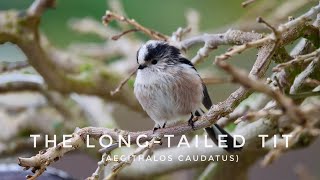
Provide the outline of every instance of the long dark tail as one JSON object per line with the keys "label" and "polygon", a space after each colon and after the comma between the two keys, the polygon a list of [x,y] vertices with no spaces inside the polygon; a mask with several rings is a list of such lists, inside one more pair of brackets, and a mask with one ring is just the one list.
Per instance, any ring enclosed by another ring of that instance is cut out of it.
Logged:
{"label": "long dark tail", "polygon": [[[218,145],[218,136],[221,135],[227,135],[227,137],[221,137],[220,139],[226,140],[226,143],[224,143],[228,146],[225,148],[224,148],[227,152],[232,153],[236,151],[238,151],[242,149],[241,147],[234,147],[234,143],[235,139],[231,135],[218,125],[216,124],[215,124],[211,127],[209,127],[205,128],[205,129],[209,136],[216,145]],[[240,145],[240,143],[236,141],[236,144],[239,145]]]}

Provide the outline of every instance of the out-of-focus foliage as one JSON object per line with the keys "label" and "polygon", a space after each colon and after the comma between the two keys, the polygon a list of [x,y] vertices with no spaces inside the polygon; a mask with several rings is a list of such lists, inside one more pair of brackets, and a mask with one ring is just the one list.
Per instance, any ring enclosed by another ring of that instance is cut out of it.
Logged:
{"label": "out-of-focus foliage", "polygon": [[[124,8],[129,17],[133,17],[142,24],[146,26],[157,30],[164,33],[170,34],[180,26],[185,26],[185,13],[188,9],[192,8],[199,11],[202,18],[200,26],[201,30],[209,29],[213,29],[230,23],[239,17],[242,14],[246,11],[240,5],[243,0],[235,0],[231,1],[219,0],[212,1],[208,0],[197,1],[189,0],[163,0],[159,1],[153,0],[137,0],[139,1],[124,0],[123,3]],[[63,1],[57,1],[57,8],[53,10],[50,10],[43,15],[41,28],[54,44],[65,47],[72,41],[98,41],[99,39],[93,36],[85,36],[72,32],[67,26],[68,21],[72,18],[79,18],[88,16],[99,20],[105,12],[107,8],[107,1],[103,0],[71,0]],[[31,4],[32,0],[0,0],[0,10],[15,9],[25,9]],[[206,17],[217,17],[210,21],[206,20]],[[222,19],[221,16],[222,12],[224,14]]]}

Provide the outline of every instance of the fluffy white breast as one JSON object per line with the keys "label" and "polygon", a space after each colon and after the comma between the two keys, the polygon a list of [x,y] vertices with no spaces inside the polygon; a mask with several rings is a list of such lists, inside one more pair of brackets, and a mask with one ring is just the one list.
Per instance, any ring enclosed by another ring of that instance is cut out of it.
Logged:
{"label": "fluffy white breast", "polygon": [[138,84],[149,85],[156,83],[160,83],[159,82],[161,79],[160,74],[161,74],[160,72],[158,73],[155,72],[149,68],[146,68],[142,70],[138,70],[135,82],[135,87],[137,83]]}
{"label": "fluffy white breast", "polygon": [[193,112],[201,106],[203,95],[203,88],[201,79],[196,71],[188,65],[181,64],[181,65],[169,68],[160,71],[154,68],[147,68],[138,71],[134,87],[134,91],[136,96],[143,108],[154,121],[160,124],[166,122],[170,124],[178,120],[182,120],[181,117],[186,116],[182,119],[187,120],[185,117],[189,116],[191,112]]}

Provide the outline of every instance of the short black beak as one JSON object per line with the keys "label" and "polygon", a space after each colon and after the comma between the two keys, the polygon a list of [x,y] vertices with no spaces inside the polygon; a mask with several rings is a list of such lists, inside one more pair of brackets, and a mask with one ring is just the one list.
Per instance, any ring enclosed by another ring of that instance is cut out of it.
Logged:
{"label": "short black beak", "polygon": [[138,69],[142,70],[143,69],[148,66],[142,64],[140,65],[139,65]]}

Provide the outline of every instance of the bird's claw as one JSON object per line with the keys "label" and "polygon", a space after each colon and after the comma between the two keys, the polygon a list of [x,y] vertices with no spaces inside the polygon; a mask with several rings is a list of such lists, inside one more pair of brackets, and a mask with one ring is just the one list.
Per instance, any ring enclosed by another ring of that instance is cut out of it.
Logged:
{"label": "bird's claw", "polygon": [[188,125],[192,127],[193,130],[196,130],[194,124],[195,121],[193,121],[193,118],[190,118],[188,121]]}
{"label": "bird's claw", "polygon": [[161,129],[166,127],[166,121],[161,127],[158,123],[153,129],[153,134],[154,134],[156,130]]}
{"label": "bird's claw", "polygon": [[154,134],[156,130],[161,129],[158,127],[154,127],[153,130],[153,134]]}

